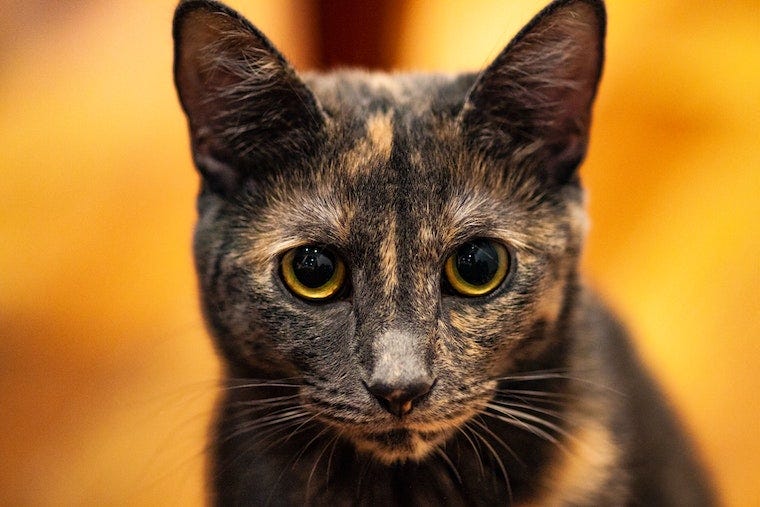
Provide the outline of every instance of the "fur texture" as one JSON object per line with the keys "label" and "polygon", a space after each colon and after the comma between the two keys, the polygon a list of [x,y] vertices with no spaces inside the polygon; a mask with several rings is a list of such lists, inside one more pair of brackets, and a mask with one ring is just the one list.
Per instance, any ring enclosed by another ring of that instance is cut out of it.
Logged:
{"label": "fur texture", "polygon": [[[211,487],[214,504],[229,505],[710,505],[713,498],[680,430],[632,352],[622,327],[580,283],[577,271],[586,222],[577,170],[587,146],[592,104],[602,67],[605,14],[600,0],[557,0],[540,13],[482,73],[457,75],[390,75],[348,71],[298,76],[267,39],[237,13],[212,1],[186,1],[178,7],[174,24],[176,85],[188,119],[195,163],[202,176],[195,253],[205,316],[227,373],[213,436]],[[344,260],[350,275],[341,296],[319,303],[297,298],[280,277],[281,259],[288,250],[307,244],[326,245]],[[456,295],[443,279],[443,263],[460,245],[484,237],[506,246],[510,259],[508,275],[496,290],[480,298]],[[408,386],[427,378],[429,390],[403,416],[386,409],[368,385]]]}

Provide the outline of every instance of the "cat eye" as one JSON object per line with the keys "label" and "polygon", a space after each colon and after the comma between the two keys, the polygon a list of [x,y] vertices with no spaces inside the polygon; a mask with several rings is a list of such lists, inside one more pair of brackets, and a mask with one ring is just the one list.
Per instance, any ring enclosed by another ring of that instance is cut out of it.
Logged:
{"label": "cat eye", "polygon": [[499,243],[488,239],[476,239],[460,246],[446,261],[444,267],[445,280],[454,291],[461,295],[473,297],[484,295],[496,289],[504,280],[509,270],[510,259],[506,248]]}
{"label": "cat eye", "polygon": [[346,270],[343,261],[335,254],[327,248],[317,245],[305,245],[288,251],[281,260],[281,275],[285,284],[296,296],[309,300],[325,300],[336,295],[344,285]]}

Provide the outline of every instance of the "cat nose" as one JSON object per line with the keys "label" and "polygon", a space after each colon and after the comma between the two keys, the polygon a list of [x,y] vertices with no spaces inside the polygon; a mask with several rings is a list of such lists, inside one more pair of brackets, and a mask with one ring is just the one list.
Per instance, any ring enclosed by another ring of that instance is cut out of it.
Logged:
{"label": "cat nose", "polygon": [[364,384],[367,389],[375,398],[384,409],[390,413],[400,418],[408,414],[421,399],[428,394],[434,385],[435,381],[428,378],[421,378],[414,381],[402,384],[393,385],[380,382],[376,382],[369,384]]}

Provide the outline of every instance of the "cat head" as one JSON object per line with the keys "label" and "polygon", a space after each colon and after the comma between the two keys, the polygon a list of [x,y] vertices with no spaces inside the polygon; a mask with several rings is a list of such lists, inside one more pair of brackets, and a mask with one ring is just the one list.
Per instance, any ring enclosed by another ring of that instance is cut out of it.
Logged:
{"label": "cat head", "polygon": [[601,0],[557,0],[538,14],[482,73],[455,75],[393,75],[346,71],[328,74],[298,74],[260,32],[232,10],[212,1],[185,1],[175,15],[175,82],[189,122],[193,159],[202,177],[195,251],[204,311],[230,378],[296,379],[301,405],[361,448],[388,462],[422,458],[488,404],[500,379],[523,371],[562,367],[566,345],[562,333],[571,315],[576,266],[586,224],[577,172],[587,147],[592,105],[602,67],[605,15]]}

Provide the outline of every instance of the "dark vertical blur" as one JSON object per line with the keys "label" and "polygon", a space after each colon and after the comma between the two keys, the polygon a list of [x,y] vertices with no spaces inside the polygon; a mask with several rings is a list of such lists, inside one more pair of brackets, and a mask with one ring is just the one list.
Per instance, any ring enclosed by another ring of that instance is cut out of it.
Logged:
{"label": "dark vertical blur", "polygon": [[356,67],[372,69],[391,69],[394,65],[395,44],[398,39],[399,26],[396,14],[400,10],[401,2],[397,0],[327,0],[316,2],[319,64],[322,69],[330,69],[338,67]]}

